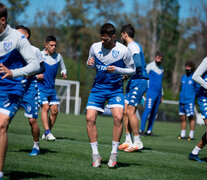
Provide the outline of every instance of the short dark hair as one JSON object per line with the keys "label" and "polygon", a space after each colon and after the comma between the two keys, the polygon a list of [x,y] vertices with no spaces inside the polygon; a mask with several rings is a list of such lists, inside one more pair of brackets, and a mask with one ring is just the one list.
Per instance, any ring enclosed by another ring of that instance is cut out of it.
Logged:
{"label": "short dark hair", "polygon": [[17,25],[16,27],[17,31],[19,29],[21,29],[27,32],[28,36],[28,39],[30,39],[31,33],[30,29],[27,27],[23,25]]}
{"label": "short dark hair", "polygon": [[7,8],[4,4],[0,2],[0,18],[5,17],[7,19],[8,14],[7,9]]}
{"label": "short dark hair", "polygon": [[157,51],[156,50],[155,57],[160,56],[158,57],[163,57],[164,55],[165,54],[161,51]]}
{"label": "short dark hair", "polygon": [[135,30],[133,26],[131,24],[127,24],[123,26],[122,25],[121,32],[122,33],[127,33],[129,37],[134,38],[135,34]]}
{"label": "short dark hair", "polygon": [[56,41],[56,38],[52,35],[50,35],[46,37],[45,42],[47,43],[51,41]]}
{"label": "short dark hair", "polygon": [[111,37],[114,35],[115,35],[116,31],[115,27],[113,27],[115,26],[110,23],[104,23],[106,24],[102,25],[100,32],[101,36],[102,35],[106,34]]}
{"label": "short dark hair", "polygon": [[195,65],[192,61],[188,61],[185,63],[185,67],[189,66],[189,68],[190,66],[193,72],[195,69]]}

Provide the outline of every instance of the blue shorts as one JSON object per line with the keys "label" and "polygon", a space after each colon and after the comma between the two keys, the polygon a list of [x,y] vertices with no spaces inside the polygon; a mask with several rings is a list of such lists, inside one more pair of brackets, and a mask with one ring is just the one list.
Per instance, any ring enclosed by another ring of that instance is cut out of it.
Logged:
{"label": "blue shorts", "polygon": [[13,118],[20,106],[21,98],[19,95],[13,95],[0,92],[0,113],[8,115],[10,118],[11,119]]}
{"label": "blue shorts", "polygon": [[125,101],[128,105],[131,105],[135,107],[141,102],[142,97],[146,91],[147,89],[147,80],[145,79],[132,79],[130,80],[129,80],[126,88]]}
{"label": "blue shorts", "polygon": [[206,119],[207,117],[207,98],[200,97],[199,99],[198,97],[198,103],[201,113],[202,116],[200,116],[204,119]]}
{"label": "blue shorts", "polygon": [[179,103],[179,115],[186,115],[187,117],[195,115],[194,114],[194,103],[188,103],[182,104],[184,103]]}
{"label": "blue shorts", "polygon": [[120,92],[120,89],[116,89],[118,90],[101,90],[97,92],[91,92],[90,96],[89,96],[86,109],[93,109],[102,112],[104,112],[104,106],[106,101],[108,101],[108,108],[113,108],[115,107],[124,108],[124,96],[122,90]]}
{"label": "blue shorts", "polygon": [[24,112],[25,117],[37,119],[38,117],[38,94],[37,89],[32,91],[30,90],[26,91],[21,102],[21,107],[22,105],[25,109],[25,114]]}
{"label": "blue shorts", "polygon": [[46,90],[39,90],[38,93],[38,103],[42,106],[44,104],[54,105],[55,104],[59,104],[59,100],[55,89],[48,89]]}

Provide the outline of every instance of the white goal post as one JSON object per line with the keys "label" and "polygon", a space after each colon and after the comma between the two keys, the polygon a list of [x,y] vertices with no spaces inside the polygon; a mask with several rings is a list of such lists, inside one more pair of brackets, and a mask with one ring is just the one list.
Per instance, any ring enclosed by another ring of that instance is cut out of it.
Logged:
{"label": "white goal post", "polygon": [[[70,113],[71,109],[74,109],[74,111],[73,111],[75,115],[79,115],[80,113],[81,102],[81,98],[79,96],[80,86],[80,82],[76,81],[68,80],[56,79],[55,82],[55,88],[57,92],[58,97],[60,102],[60,104],[59,108],[63,107],[65,113],[68,114]],[[73,101],[74,103],[71,102]]]}

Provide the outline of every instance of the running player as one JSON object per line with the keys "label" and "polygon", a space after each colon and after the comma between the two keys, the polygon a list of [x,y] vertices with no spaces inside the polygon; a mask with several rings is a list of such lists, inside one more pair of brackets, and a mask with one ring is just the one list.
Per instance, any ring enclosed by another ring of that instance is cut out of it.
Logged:
{"label": "running player", "polygon": [[[45,130],[42,136],[42,139],[53,141],[56,139],[51,132],[52,128],[53,127],[57,117],[58,113],[58,106],[59,102],[55,88],[55,79],[58,72],[59,65],[61,69],[61,74],[64,79],[68,78],[66,74],[67,72],[63,59],[61,55],[55,51],[56,49],[56,38],[53,36],[47,36],[46,39],[45,44],[45,48],[42,52],[42,56],[44,60],[45,68],[45,72],[42,74],[37,75],[39,92],[39,102],[41,106],[42,111],[41,114],[41,118],[43,126]],[[50,110],[50,115],[49,113]]]}
{"label": "running player", "polygon": [[194,137],[195,122],[194,115],[194,107],[196,92],[199,88],[199,85],[193,80],[192,79],[193,73],[195,69],[195,66],[193,62],[189,61],[188,60],[185,64],[185,68],[186,74],[183,75],[181,79],[181,90],[179,98],[179,112],[181,123],[181,133],[178,137],[178,139],[185,139],[186,133],[186,128],[187,124],[186,119],[186,115],[190,123],[190,130],[188,138],[188,141],[191,141]]}
{"label": "running player", "polygon": [[0,58],[0,179],[3,179],[3,167],[7,149],[8,141],[7,132],[8,126],[17,111],[19,107],[20,102],[25,90],[24,89],[24,83],[22,83],[23,77],[39,71],[40,67],[37,61],[34,53],[29,42],[26,37],[16,30],[11,28],[7,23],[7,9],[4,4],[0,3],[0,53],[1,51]]}
{"label": "running player", "polygon": [[135,69],[134,62],[129,52],[126,47],[115,40],[116,29],[111,23],[107,23],[102,26],[100,31],[101,41],[93,44],[90,49],[89,56],[87,62],[87,66],[96,68],[96,75],[90,95],[88,99],[87,108],[86,118],[87,122],[87,131],[90,143],[92,149],[93,167],[100,167],[102,158],[98,150],[98,145],[97,138],[98,134],[96,126],[96,119],[99,111],[104,113],[104,107],[105,101],[108,101],[108,106],[111,110],[114,121],[113,134],[112,149],[110,157],[108,163],[108,167],[112,168],[116,167],[117,163],[117,158],[118,154],[117,151],[119,143],[123,128],[122,121],[124,104],[123,89],[122,74],[135,74]]}
{"label": "running player", "polygon": [[[199,66],[196,70],[192,78],[195,81],[199,84],[200,84],[200,88],[197,97],[198,95],[198,103],[201,111],[202,117],[204,120],[206,126],[207,127],[207,90],[207,57],[205,57],[201,64]],[[207,162],[203,160],[201,160],[198,156],[198,155],[200,151],[207,143],[207,129],[206,127],[206,132],[204,134],[201,138],[201,139],[190,154],[188,155],[189,160],[192,160],[200,162]]]}
{"label": "running player", "polygon": [[[21,107],[22,105],[25,109],[25,111],[24,115],[28,118],[30,126],[31,126],[31,130],[33,137],[34,142],[32,152],[28,155],[33,156],[35,156],[39,154],[40,153],[39,142],[39,138],[40,132],[39,127],[37,122],[38,114],[38,89],[37,80],[35,75],[31,76],[30,75],[27,79],[26,91],[24,94],[24,96],[21,102]],[[33,46],[32,47],[33,51],[34,50],[36,57],[40,64],[41,69],[40,72],[41,74],[44,70],[44,64],[43,59],[41,53],[39,49]],[[29,41],[31,34],[31,32],[29,28],[22,25],[18,25],[17,27],[16,25],[16,29],[26,36]]]}
{"label": "running player", "polygon": [[[143,149],[143,144],[140,138],[139,133],[138,120],[136,114],[137,107],[141,100],[147,88],[147,81],[148,77],[147,76],[146,65],[144,57],[144,54],[140,45],[140,44],[134,41],[135,30],[133,26],[130,24],[128,24],[121,27],[121,38],[123,42],[128,48],[132,56],[135,63],[136,69],[136,74],[130,77],[130,80],[129,80],[127,85],[126,92],[125,108],[126,114],[124,118],[124,123],[126,134],[126,141],[118,147],[120,148],[118,149],[124,149],[125,152],[132,152],[138,150]],[[133,133],[134,139],[134,143],[132,144],[130,133],[130,129],[131,129]],[[130,126],[130,128],[127,127]]]}
{"label": "running player", "polygon": [[[161,65],[163,59],[163,55],[162,52],[158,51],[157,51],[155,55],[155,60],[149,64],[147,66],[147,71],[149,79],[149,83],[146,94],[146,100],[145,109],[142,116],[141,123],[141,127],[140,134],[143,135],[152,135],[152,130],[155,119],[158,109],[159,105],[162,100],[163,96],[162,85],[163,73],[164,71]],[[149,120],[148,125],[146,133],[144,132],[145,128],[146,122],[149,117]]]}

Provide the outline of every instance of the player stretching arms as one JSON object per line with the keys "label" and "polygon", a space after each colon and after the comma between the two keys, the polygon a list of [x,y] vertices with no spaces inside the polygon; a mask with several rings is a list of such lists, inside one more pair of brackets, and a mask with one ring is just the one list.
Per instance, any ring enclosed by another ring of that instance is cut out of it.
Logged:
{"label": "player stretching arms", "polygon": [[[31,127],[31,131],[33,136],[34,143],[32,151],[29,155],[34,156],[38,155],[40,153],[39,148],[39,138],[40,132],[39,127],[37,122],[38,114],[38,91],[37,80],[35,75],[31,76],[30,75],[27,79],[26,91],[24,94],[24,96],[21,102],[21,107],[22,105],[25,109],[25,111],[24,115],[29,119],[29,123]],[[33,46],[32,47],[32,48],[34,51],[37,59],[40,64],[41,69],[40,72],[40,73],[44,72],[44,64],[43,59],[41,53],[39,49]],[[31,34],[31,32],[29,28],[22,25],[18,25],[17,27],[16,25],[16,29],[26,36],[29,41]]]}
{"label": "player stretching arms", "polygon": [[[125,110],[127,115],[124,119],[124,122],[126,134],[126,142],[125,142],[119,146],[119,149],[124,149],[124,151],[128,152],[132,152],[138,150],[143,149],[143,145],[140,138],[139,134],[138,121],[136,114],[137,107],[141,100],[147,88],[147,74],[145,61],[144,56],[144,54],[141,47],[138,43],[134,41],[135,30],[133,26],[130,24],[128,24],[121,27],[121,38],[123,42],[128,48],[134,60],[136,68],[136,74],[132,76],[131,77],[127,84],[126,93]],[[131,129],[133,133],[134,138],[134,142],[135,143],[131,144],[131,138],[129,129]],[[130,126],[130,128],[127,127]]]}
{"label": "player stretching arms", "polygon": [[98,150],[97,134],[96,121],[98,111],[104,112],[104,106],[106,99],[108,102],[108,106],[111,110],[114,121],[113,134],[112,149],[109,161],[108,162],[108,167],[112,168],[116,167],[117,163],[117,150],[122,132],[123,129],[122,122],[124,104],[123,89],[122,74],[134,74],[135,72],[134,62],[129,52],[126,47],[115,40],[115,35],[116,29],[111,23],[107,23],[102,26],[100,31],[101,41],[93,44],[90,49],[89,55],[87,63],[88,66],[96,68],[96,75],[90,95],[88,99],[87,108],[86,118],[87,122],[87,131],[91,146],[92,150],[93,164],[92,162],[93,167],[100,167],[102,158]]}
{"label": "player stretching arms", "polygon": [[11,28],[7,23],[7,9],[4,4],[0,3],[0,179],[3,179],[3,167],[7,149],[8,142],[7,131],[9,123],[17,111],[22,97],[24,93],[24,84],[22,84],[22,80],[23,80],[22,76],[26,76],[30,74],[38,72],[40,68],[39,64],[31,47],[31,46],[26,37],[16,30]]}
{"label": "player stretching arms", "polygon": [[[56,139],[51,132],[52,127],[53,127],[57,117],[58,111],[58,106],[59,102],[55,88],[55,79],[58,72],[59,65],[60,65],[62,78],[66,79],[67,78],[66,73],[67,72],[65,66],[62,56],[58,53],[56,53],[56,38],[53,36],[47,36],[46,39],[45,44],[45,48],[42,52],[42,55],[44,60],[45,68],[45,72],[42,74],[37,75],[39,92],[39,96],[40,104],[42,109],[41,118],[43,126],[45,130],[45,131],[42,136],[42,139],[53,141]],[[50,110],[50,115],[49,113]]]}
{"label": "player stretching arms", "polygon": [[[201,111],[202,117],[204,120],[206,127],[207,127],[207,90],[207,57],[205,57],[205,58],[196,70],[192,78],[195,81],[201,86],[198,93],[198,103]],[[198,155],[200,151],[207,143],[207,128],[206,131],[202,137],[201,138],[201,139],[190,154],[189,153],[189,157],[188,155],[189,160],[194,160],[200,162],[206,162],[202,160],[198,157]]]}

